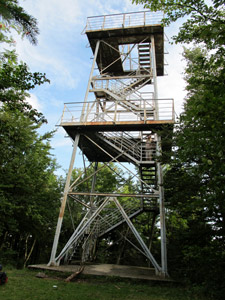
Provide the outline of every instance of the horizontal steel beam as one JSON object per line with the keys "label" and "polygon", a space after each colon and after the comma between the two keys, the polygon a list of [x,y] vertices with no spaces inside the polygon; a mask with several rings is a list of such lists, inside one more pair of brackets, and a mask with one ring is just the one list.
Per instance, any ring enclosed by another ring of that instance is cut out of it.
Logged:
{"label": "horizontal steel beam", "polygon": [[89,192],[69,192],[68,195],[72,195],[89,196],[95,196],[112,197],[127,197],[144,198],[158,198],[160,193],[156,192],[153,194],[133,194],[115,193],[107,193]]}

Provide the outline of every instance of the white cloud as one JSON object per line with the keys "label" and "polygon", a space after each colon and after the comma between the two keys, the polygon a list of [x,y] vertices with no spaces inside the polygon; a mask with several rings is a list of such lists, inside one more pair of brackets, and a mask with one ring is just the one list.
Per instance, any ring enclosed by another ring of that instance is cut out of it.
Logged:
{"label": "white cloud", "polygon": [[78,83],[78,78],[74,78],[71,73],[70,66],[68,61],[64,61],[52,53],[54,53],[53,47],[41,46],[43,47],[35,47],[31,45],[24,41],[18,41],[17,46],[17,50],[20,55],[20,59],[27,62],[28,65],[33,69],[48,73],[47,76],[51,78],[51,84],[72,89],[76,87]]}
{"label": "white cloud", "polygon": [[163,98],[174,98],[175,110],[178,115],[180,114],[183,108],[183,100],[186,94],[185,89],[185,82],[183,78],[183,73],[182,75],[185,65],[185,63],[182,56],[182,52],[183,50],[181,46],[177,45],[171,45],[173,46],[168,46],[169,52],[169,53],[166,57],[167,62],[168,60],[168,66],[165,66],[165,69],[168,74],[167,76],[162,77],[158,78],[159,87],[159,96]]}
{"label": "white cloud", "polygon": [[52,147],[54,148],[58,148],[68,146],[72,146],[72,142],[70,138],[66,137],[66,136],[65,132],[60,132],[62,133],[57,132],[55,135],[54,139],[52,143]]}
{"label": "white cloud", "polygon": [[26,101],[31,105],[32,105],[33,108],[39,110],[37,111],[41,111],[43,107],[43,106],[38,99],[35,94],[30,93],[30,97],[26,97]]}

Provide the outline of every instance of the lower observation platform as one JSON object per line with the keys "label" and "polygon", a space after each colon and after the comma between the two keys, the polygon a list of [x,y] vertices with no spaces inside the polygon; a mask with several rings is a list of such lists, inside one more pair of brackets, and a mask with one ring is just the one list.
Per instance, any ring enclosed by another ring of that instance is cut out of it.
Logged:
{"label": "lower observation platform", "polygon": [[78,133],[82,133],[98,131],[154,131],[152,132],[161,130],[166,127],[170,130],[173,130],[174,121],[172,120],[149,120],[147,121],[125,121],[109,122],[111,121],[105,122],[63,122],[60,124],[71,138],[74,139],[75,135]]}
{"label": "lower observation platform", "polygon": [[[173,123],[154,121],[150,121],[146,123],[137,122],[137,124],[131,123],[113,124],[98,123],[66,125],[64,122],[61,126],[74,141],[76,134],[80,134],[79,143],[79,147],[91,162],[97,161],[108,162],[112,160],[112,157],[118,157],[117,160],[121,162],[133,162],[139,164],[146,163],[146,146],[141,137],[139,132],[146,132],[145,135],[150,132],[153,134],[159,130],[162,138],[162,151],[171,151],[171,140],[173,129]],[[130,157],[122,153],[124,150],[132,156]],[[130,150],[127,148],[130,147]]]}

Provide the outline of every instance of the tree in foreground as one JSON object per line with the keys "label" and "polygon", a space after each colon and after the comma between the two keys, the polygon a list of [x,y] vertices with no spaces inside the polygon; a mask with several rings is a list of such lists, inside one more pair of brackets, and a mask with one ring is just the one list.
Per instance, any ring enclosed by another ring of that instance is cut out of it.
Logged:
{"label": "tree in foreground", "polygon": [[9,43],[13,43],[13,39],[9,35],[13,28],[18,33],[26,37],[33,44],[37,44],[37,35],[39,34],[39,30],[37,24],[37,20],[32,16],[27,13],[20,5],[18,0],[0,0],[0,14],[2,18],[0,24],[0,41]]}
{"label": "tree in foreground", "polygon": [[224,201],[225,171],[224,162],[225,152],[224,133],[225,110],[224,87],[225,74],[223,64],[218,69],[217,62],[198,47],[195,51],[185,50],[184,56],[187,62],[186,72],[187,94],[184,112],[181,116],[174,139],[175,148],[171,162],[170,169],[166,175],[167,195],[170,210],[169,225],[169,247],[172,257],[178,257],[178,261],[172,262],[171,269],[175,266],[188,276],[193,282],[203,283],[207,289],[211,289],[212,293],[224,293],[223,286],[224,279],[225,243],[225,205]]}
{"label": "tree in foreground", "polygon": [[[24,265],[30,259],[32,252],[34,261],[40,257],[39,249],[41,244],[48,245],[50,237],[48,236],[53,232],[52,223],[55,223],[55,211],[59,204],[60,194],[60,185],[58,180],[54,173],[57,167],[55,160],[51,157],[51,148],[49,142],[54,133],[52,131],[41,136],[38,131],[42,124],[47,121],[44,116],[31,106],[26,100],[29,95],[28,91],[38,85],[48,81],[44,75],[40,73],[31,73],[25,63],[17,64],[14,52],[3,53],[0,65],[0,94],[1,98],[0,119],[0,149],[1,153],[0,162],[0,209],[2,217],[0,227],[0,248],[2,260],[14,264]],[[42,253],[45,253],[46,249],[42,249]]]}
{"label": "tree in foreground", "polygon": [[[55,211],[59,204],[60,194],[60,183],[54,173],[57,166],[51,155],[51,149],[49,141],[54,132],[47,133],[41,136],[38,132],[41,125],[47,121],[42,114],[35,109],[27,102],[28,92],[36,86],[49,81],[44,74],[37,72],[33,73],[29,71],[28,66],[22,62],[18,63],[15,50],[0,53],[0,98],[1,102],[0,111],[0,210],[1,217],[0,228],[0,255],[2,263],[8,263],[19,266],[25,265],[31,259],[35,261],[44,256],[49,249],[48,244],[51,239],[54,229],[51,224],[55,224]],[[0,13],[2,17],[0,24],[0,43],[5,42],[11,44],[10,32],[13,29],[29,38],[30,42],[35,44],[38,31],[36,19],[26,13],[19,5],[17,0],[5,1],[0,0]]]}
{"label": "tree in foreground", "polygon": [[0,244],[1,258],[11,263],[19,265],[26,263],[35,249],[35,252],[40,244],[47,244],[55,219],[55,212],[59,204],[60,190],[57,178],[54,174],[56,168],[56,164],[50,153],[49,139],[53,136],[51,132],[41,136],[37,133],[37,129],[41,126],[36,124],[21,112],[9,110],[5,105],[0,112],[0,150],[1,154],[0,161],[0,211],[1,215],[0,232]]}

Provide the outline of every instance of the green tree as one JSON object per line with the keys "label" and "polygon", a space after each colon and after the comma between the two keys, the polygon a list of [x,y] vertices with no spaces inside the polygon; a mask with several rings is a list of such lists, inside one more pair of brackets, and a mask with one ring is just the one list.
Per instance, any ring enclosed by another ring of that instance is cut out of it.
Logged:
{"label": "green tree", "polygon": [[54,174],[56,167],[55,160],[51,157],[49,140],[52,136],[52,132],[41,136],[36,132],[40,126],[31,121],[28,117],[18,111],[13,112],[4,106],[0,112],[0,150],[1,154],[0,161],[0,209],[1,213],[0,236],[0,247],[3,253],[7,253],[7,250],[12,250],[14,260],[22,262],[26,261],[28,257],[28,248],[27,244],[29,239],[29,247],[32,247],[33,243],[39,244],[49,236],[49,232],[53,229],[52,224],[55,220],[55,211],[59,204],[60,192],[60,188],[57,178]]}
{"label": "green tree", "polygon": [[182,1],[138,0],[133,2],[142,3],[153,11],[160,10],[165,12],[164,24],[168,25],[177,20],[183,21],[178,34],[172,38],[177,43],[181,42],[199,44],[198,48],[184,50],[184,57],[186,61],[185,78],[187,95],[185,99],[184,110],[174,133],[172,158],[165,179],[165,183],[168,212],[168,248],[170,271],[175,271],[176,275],[186,277],[193,282],[202,284],[208,293],[221,300],[224,293],[225,230],[225,223],[224,188],[225,184],[224,153],[225,146],[223,137],[225,133],[224,128],[225,117],[224,113],[225,103],[224,93],[225,67],[224,58],[225,50],[224,46],[225,40],[225,13],[223,1],[213,0],[209,2],[201,0],[195,1]]}
{"label": "green tree", "polygon": [[[61,180],[56,177],[54,173],[57,167],[56,163],[50,152],[51,148],[49,142],[54,132],[47,133],[42,136],[37,133],[43,122],[47,122],[44,116],[28,103],[29,91],[35,87],[49,81],[44,74],[38,72],[32,73],[24,62],[18,63],[15,50],[6,50],[0,54],[0,150],[1,154],[0,161],[0,211],[1,215],[0,234],[0,255],[3,262],[15,264],[19,266],[25,265],[29,261],[37,261],[42,258],[48,259],[51,240],[54,233],[54,228],[51,224],[55,224],[61,191]],[[25,12],[17,0],[6,1],[0,0],[0,13],[1,17],[0,28],[0,43],[13,44],[13,39],[9,36],[13,28],[19,34],[28,38],[31,43],[36,44],[38,31],[37,20]]]}
{"label": "green tree", "polygon": [[[40,85],[46,82],[50,82],[44,74],[37,72],[31,73],[26,63],[22,62],[18,63],[17,56],[15,50],[3,50],[5,51],[0,53],[0,96],[1,102],[7,104],[7,107],[13,111],[18,110],[29,116],[36,123],[42,122],[47,122],[42,113],[39,112],[30,105],[27,100],[29,97],[28,91],[36,87],[36,85]],[[0,0],[0,14],[1,18],[0,27],[0,43],[6,42],[11,45],[14,41],[9,36],[13,28],[19,35],[27,37],[31,43],[36,44],[37,42],[37,36],[39,32],[37,25],[37,20],[26,12],[19,4],[17,0]]]}
{"label": "green tree", "polygon": [[33,44],[37,44],[37,37],[39,30],[37,24],[37,20],[32,16],[27,13],[19,4],[19,0],[0,0],[0,14],[2,18],[0,25],[0,42],[14,43],[13,39],[8,36],[13,28],[17,33],[21,34],[27,38]]}
{"label": "green tree", "polygon": [[224,50],[222,46],[225,41],[225,22],[224,1],[220,0],[205,1],[203,0],[181,0],[177,1],[173,0],[134,0],[131,2],[143,4],[145,8],[148,8],[152,11],[162,11],[166,14],[163,20],[163,24],[167,26],[181,18],[186,18],[181,26],[177,35],[172,38],[178,43],[183,42],[188,43],[192,42],[199,43],[203,43],[209,49],[213,49]]}
{"label": "green tree", "polygon": [[[180,223],[181,227],[175,228],[176,234],[171,235],[170,239],[171,247],[175,237],[175,243],[179,242],[179,248],[183,255],[178,263],[185,267],[189,278],[201,283],[205,282],[214,289],[223,293],[222,284],[224,280],[223,273],[225,253],[225,215],[224,192],[225,180],[224,153],[225,145],[223,137],[225,133],[224,128],[225,117],[224,112],[225,106],[224,95],[225,65],[217,62],[199,48],[192,50],[185,50],[184,56],[187,62],[186,73],[187,90],[188,92],[185,104],[185,109],[176,132],[174,141],[176,146],[171,163],[171,168],[167,175],[167,195],[170,202],[171,218],[178,220],[182,219],[186,221]],[[204,264],[206,259],[209,265]]]}
{"label": "green tree", "polygon": [[18,110],[22,112],[26,115],[33,121],[36,123],[40,123],[47,122],[42,113],[39,112],[30,105],[27,101],[30,95],[27,91],[34,89],[36,85],[40,85],[46,82],[50,82],[46,77],[46,75],[38,72],[30,73],[28,66],[22,62],[17,64],[17,59],[16,55],[14,51],[8,51],[3,53],[1,58],[0,65],[0,98],[2,103],[7,105],[7,108],[12,111]]}

